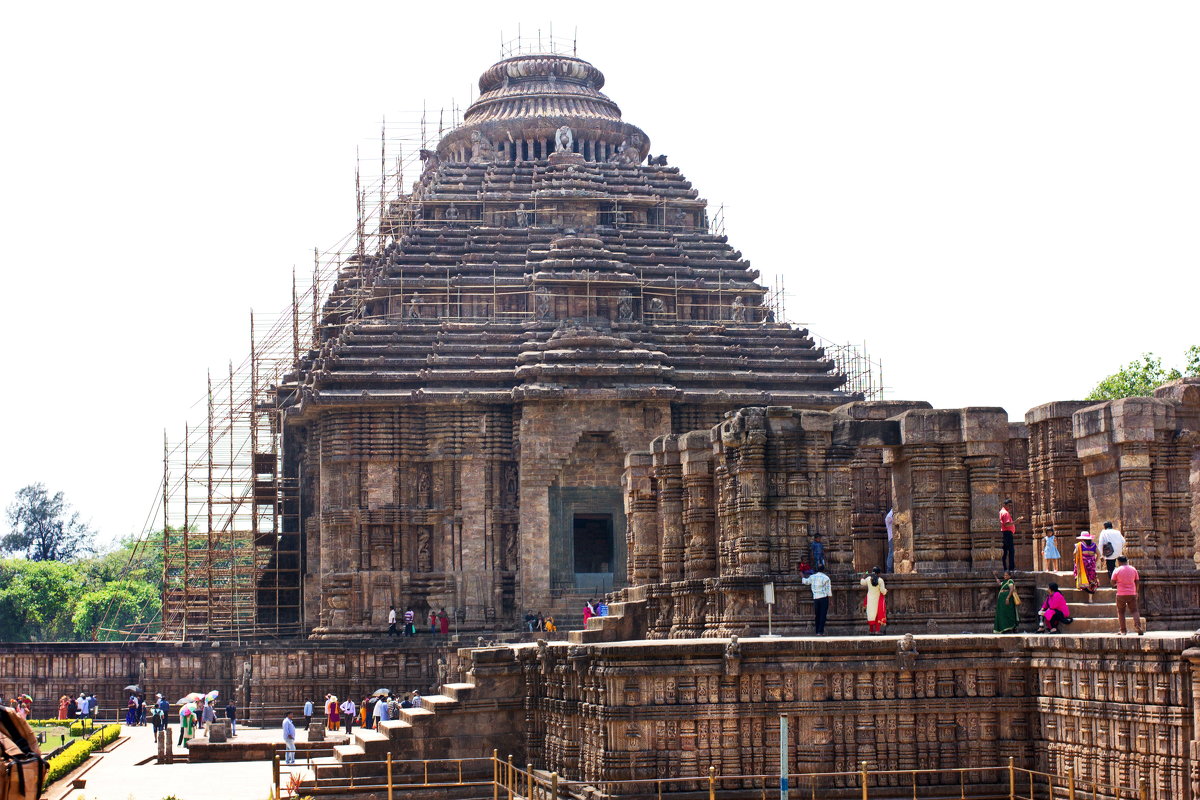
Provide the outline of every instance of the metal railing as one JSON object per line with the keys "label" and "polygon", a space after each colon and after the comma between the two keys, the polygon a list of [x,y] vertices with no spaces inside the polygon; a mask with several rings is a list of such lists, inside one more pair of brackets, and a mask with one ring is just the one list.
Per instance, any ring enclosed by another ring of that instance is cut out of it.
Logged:
{"label": "metal railing", "polygon": [[[524,769],[514,763],[512,754],[502,761],[495,749],[491,757],[452,759],[393,760],[390,753],[384,761],[346,761],[343,775],[322,778],[309,760],[306,766],[311,775],[282,784],[280,754],[274,757],[272,798],[316,794],[329,794],[387,790],[389,800],[397,790],[444,787],[490,787],[492,800],[599,800],[603,798],[655,798],[685,794],[692,798],[707,791],[708,800],[717,800],[718,796],[765,799],[785,786],[779,775],[721,775],[711,766],[706,774],[606,781],[577,781],[561,779],[557,772],[539,772],[529,763]],[[897,797],[910,791],[913,800],[931,796],[951,798],[956,787],[960,800],[989,798],[1019,800],[1149,800],[1149,787],[1145,778],[1139,779],[1136,787],[1120,787],[1077,778],[1073,766],[1063,776],[1017,767],[1011,757],[1006,766],[966,767],[939,769],[871,769],[865,760],[858,770],[790,774],[790,796],[796,800],[817,800],[833,792],[844,798]]]}

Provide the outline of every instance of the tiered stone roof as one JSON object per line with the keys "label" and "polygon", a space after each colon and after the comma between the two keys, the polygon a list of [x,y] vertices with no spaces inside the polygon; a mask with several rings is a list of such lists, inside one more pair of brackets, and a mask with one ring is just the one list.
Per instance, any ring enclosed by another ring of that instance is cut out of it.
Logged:
{"label": "tiered stone roof", "polygon": [[426,166],[409,202],[396,205],[384,224],[395,236],[384,252],[367,256],[344,270],[325,312],[326,342],[301,365],[305,407],[445,398],[506,403],[532,397],[610,396],[625,398],[663,398],[682,403],[832,407],[849,399],[839,389],[845,381],[804,330],[772,320],[757,273],[724,236],[709,232],[705,202],[687,179],[662,156],[642,164],[649,138],[620,119],[619,108],[599,92],[604,76],[586,61],[561,56],[519,56],[491,67],[480,80],[481,97],[465,114],[465,123],[424,156]]}

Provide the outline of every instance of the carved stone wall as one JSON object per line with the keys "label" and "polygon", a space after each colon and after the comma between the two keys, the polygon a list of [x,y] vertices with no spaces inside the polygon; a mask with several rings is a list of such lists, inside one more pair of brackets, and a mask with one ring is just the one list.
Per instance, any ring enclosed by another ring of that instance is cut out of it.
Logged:
{"label": "carved stone wall", "polygon": [[1070,556],[1071,543],[1080,531],[1089,527],[1088,496],[1081,463],[1077,454],[1072,424],[1073,414],[1091,404],[1083,401],[1048,403],[1027,411],[1029,481],[1032,495],[1030,520],[1034,537],[1034,563],[1037,568],[1046,568],[1042,556],[1044,536],[1055,535],[1055,543],[1063,557],[1057,566],[1065,566]]}
{"label": "carved stone wall", "polygon": [[[1182,654],[1189,637],[1128,640],[1118,645],[1083,638],[969,637],[918,637],[898,640],[722,639],[704,643],[636,642],[589,646],[554,644],[516,648],[511,670],[522,675],[527,696],[525,743],[529,759],[574,780],[593,781],[704,775],[710,767],[724,775],[758,775],[778,772],[778,715],[790,715],[790,769],[797,784],[804,785],[804,772],[855,772],[863,760],[873,769],[945,769],[1004,765],[1011,756],[1018,766],[1063,774],[1072,765],[1081,787],[1092,781],[1133,788],[1144,777],[1154,798],[1182,800],[1191,796],[1191,769],[1184,754],[1193,738],[1193,667]],[[979,771],[964,776],[972,786],[1007,784],[1007,776]],[[853,775],[814,787],[831,790],[855,786]],[[957,787],[957,774],[935,778]],[[492,670],[504,658],[488,655]],[[890,778],[901,792],[909,784]]]}

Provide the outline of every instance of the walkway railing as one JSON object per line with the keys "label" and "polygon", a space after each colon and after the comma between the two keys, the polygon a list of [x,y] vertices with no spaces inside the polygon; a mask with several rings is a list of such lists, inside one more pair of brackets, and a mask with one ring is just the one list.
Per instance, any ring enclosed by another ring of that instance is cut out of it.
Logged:
{"label": "walkway railing", "polygon": [[[314,764],[296,763],[310,773],[302,778],[293,771],[286,781],[280,753],[273,759],[273,799],[308,795],[387,791],[387,800],[394,800],[395,793],[419,788],[478,787],[480,799],[490,794],[492,800],[602,800],[606,798],[651,798],[687,794],[691,799],[706,792],[709,800],[732,796],[749,800],[782,797],[780,775],[719,775],[714,767],[700,775],[606,781],[568,781],[556,774],[515,765],[511,754],[503,761],[495,750],[491,757],[452,759],[394,760],[345,762],[343,775],[321,778]],[[1015,766],[1011,757],[1007,766],[890,770],[872,769],[863,761],[859,770],[790,774],[790,800],[815,800],[832,796],[865,800],[909,796],[916,800],[929,797],[983,800],[1149,800],[1148,784],[1143,777],[1135,787],[1120,787],[1077,778],[1072,767],[1062,776]]]}

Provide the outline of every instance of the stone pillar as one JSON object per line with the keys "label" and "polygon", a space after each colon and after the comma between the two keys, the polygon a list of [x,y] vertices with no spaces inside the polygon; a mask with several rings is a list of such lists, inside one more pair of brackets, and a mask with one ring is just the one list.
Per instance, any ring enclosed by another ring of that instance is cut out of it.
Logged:
{"label": "stone pillar", "polygon": [[[1031,494],[1029,524],[1033,539],[1034,569],[1048,569],[1042,558],[1043,539],[1047,535],[1054,535],[1056,544],[1062,556],[1057,565],[1059,570],[1069,563],[1069,552],[1076,535],[1089,524],[1087,494],[1082,465],[1077,454],[1072,425],[1072,414],[1092,404],[1085,401],[1066,401],[1039,405],[1025,414],[1029,438],[1028,464]],[[1018,536],[1023,532],[1018,520]],[[1019,520],[1021,508],[1015,515]]]}
{"label": "stone pillar", "polygon": [[626,534],[628,561],[628,577],[631,587],[660,582],[661,570],[658,521],[653,481],[651,476],[653,458],[650,452],[631,452],[626,457],[622,483],[624,491],[625,509],[628,524]]}
{"label": "stone pillar", "polygon": [[1132,397],[1107,402],[1082,409],[1073,415],[1073,428],[1077,449],[1088,484],[1091,529],[1097,534],[1105,521],[1111,521],[1126,537],[1126,551],[1132,561],[1146,564],[1152,562],[1165,567],[1170,560],[1169,532],[1156,530],[1152,453],[1161,454],[1162,446],[1175,439],[1174,409],[1172,403],[1156,398]]}
{"label": "stone pillar", "polygon": [[1007,412],[998,408],[968,408],[962,410],[962,432],[968,476],[971,506],[970,529],[971,540],[968,552],[970,567],[975,570],[1001,570],[1002,539],[999,527],[999,509],[1002,500],[999,496],[1001,464],[1009,437]]}
{"label": "stone pillar", "polygon": [[712,577],[717,576],[716,559],[714,488],[712,466],[712,449],[707,431],[695,431],[684,435],[680,439],[680,456],[684,495],[683,519],[686,557],[685,574],[688,579]]}
{"label": "stone pillar", "polygon": [[684,557],[682,479],[678,442],[675,434],[657,438],[652,442],[653,472],[658,492],[658,509],[659,539],[661,546],[661,580],[665,582],[682,580],[684,576]]}
{"label": "stone pillar", "polygon": [[766,516],[766,491],[765,458],[767,437],[764,408],[747,408],[739,411],[721,426],[722,440],[728,449],[738,451],[736,459],[727,458],[733,464],[732,475],[736,488],[735,504],[737,525],[734,553],[736,560],[735,575],[762,575],[768,571],[769,557]]}

